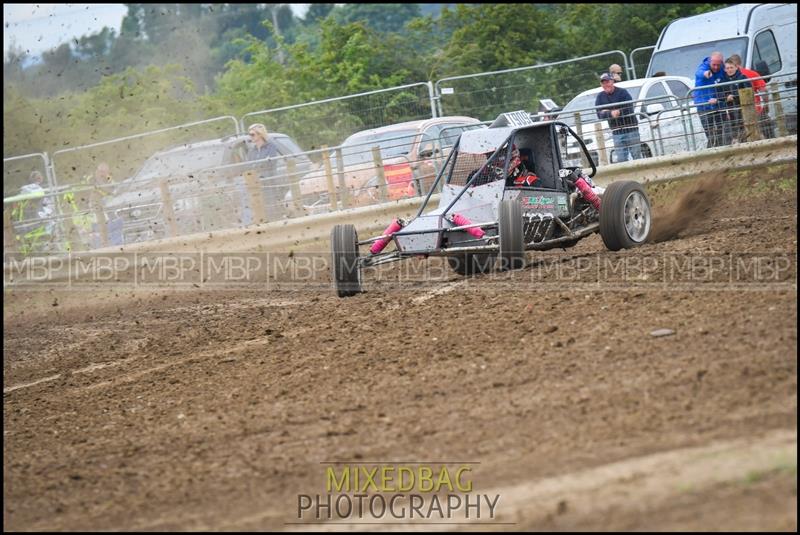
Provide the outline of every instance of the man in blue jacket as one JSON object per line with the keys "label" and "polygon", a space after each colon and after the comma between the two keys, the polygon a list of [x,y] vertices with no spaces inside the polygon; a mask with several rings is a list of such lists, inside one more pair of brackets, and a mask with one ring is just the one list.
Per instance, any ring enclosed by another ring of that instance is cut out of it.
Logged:
{"label": "man in blue jacket", "polygon": [[[595,104],[597,107],[606,106],[596,111],[599,119],[608,121],[609,127],[611,128],[615,154],[618,162],[641,158],[641,144],[637,119],[633,109],[633,99],[629,92],[623,88],[615,87],[614,77],[609,73],[604,73],[601,77],[601,86],[603,90],[597,95]],[[618,106],[609,106],[614,104],[621,104]]]}
{"label": "man in blue jacket", "polygon": [[697,110],[702,124],[708,139],[708,147],[717,147],[723,145],[723,119],[719,108],[715,87],[710,87],[721,82],[725,75],[723,68],[723,53],[715,51],[710,56],[705,58],[698,67],[695,74],[694,102],[697,106]]}

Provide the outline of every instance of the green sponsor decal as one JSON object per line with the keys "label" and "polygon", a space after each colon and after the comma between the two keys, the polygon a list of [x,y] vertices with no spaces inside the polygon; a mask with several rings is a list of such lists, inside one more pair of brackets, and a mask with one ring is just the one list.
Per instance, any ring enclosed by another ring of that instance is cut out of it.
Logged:
{"label": "green sponsor decal", "polygon": [[538,205],[549,205],[551,206],[555,204],[555,197],[539,196],[528,196],[525,201],[525,204],[533,206]]}

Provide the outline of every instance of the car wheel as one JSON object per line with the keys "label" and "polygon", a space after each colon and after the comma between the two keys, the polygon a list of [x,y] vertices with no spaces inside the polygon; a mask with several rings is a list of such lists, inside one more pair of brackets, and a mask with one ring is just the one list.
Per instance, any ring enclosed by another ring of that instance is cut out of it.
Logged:
{"label": "car wheel", "polygon": [[651,209],[648,197],[642,186],[634,181],[619,181],[611,184],[607,187],[602,197],[599,222],[599,231],[604,243],[608,249],[614,251],[635,247],[645,243],[649,235],[651,227]]}
{"label": "car wheel", "polygon": [[489,271],[494,263],[495,259],[495,255],[488,253],[465,253],[455,256],[447,256],[448,263],[453,270],[460,275],[465,276],[482,273]]}
{"label": "car wheel", "polygon": [[500,205],[498,225],[499,229],[499,257],[501,270],[514,270],[524,268],[525,254],[522,210],[519,202],[515,199],[505,199]]}
{"label": "car wheel", "polygon": [[652,152],[650,148],[646,143],[642,143],[641,146],[641,150],[642,158],[651,158],[652,156]]}
{"label": "car wheel", "polygon": [[357,234],[354,226],[349,224],[337,225],[333,228],[331,236],[332,252],[332,271],[334,286],[338,296],[343,297],[355,295],[361,291],[361,274],[360,270]]}

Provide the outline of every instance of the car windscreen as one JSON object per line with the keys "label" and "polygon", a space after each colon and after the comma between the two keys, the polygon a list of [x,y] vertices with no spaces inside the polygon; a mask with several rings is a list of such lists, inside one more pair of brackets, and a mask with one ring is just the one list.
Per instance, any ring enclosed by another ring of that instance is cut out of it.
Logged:
{"label": "car windscreen", "polygon": [[711,51],[720,51],[727,58],[734,54],[738,54],[742,58],[746,58],[747,38],[736,38],[702,43],[656,52],[652,57],[647,76],[651,77],[654,73],[663,72],[667,75],[685,76],[694,80],[696,70],[704,58],[708,57]]}
{"label": "car windscreen", "polygon": [[396,130],[394,131],[384,132],[349,138],[342,146],[343,161],[345,166],[350,166],[362,164],[369,164],[373,162],[372,147],[379,146],[382,159],[388,159],[409,154],[411,150],[416,134],[416,130]]}
{"label": "car windscreen", "polygon": [[[590,123],[598,121],[596,105],[595,104],[599,91],[577,97],[568,103],[558,115],[558,120],[574,127],[575,123],[574,113],[580,110],[581,118],[581,123]],[[643,85],[627,87],[625,88],[631,96],[633,101],[637,100]]]}

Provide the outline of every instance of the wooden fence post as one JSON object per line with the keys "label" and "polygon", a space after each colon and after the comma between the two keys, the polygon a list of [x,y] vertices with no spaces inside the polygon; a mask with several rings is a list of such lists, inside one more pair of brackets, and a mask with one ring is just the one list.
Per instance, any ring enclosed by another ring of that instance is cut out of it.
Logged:
{"label": "wooden fence post", "polygon": [[297,175],[297,170],[296,161],[290,157],[286,162],[287,166],[287,171],[289,175],[289,181],[292,194],[292,202],[295,211],[299,213],[302,209],[302,195],[299,183],[299,178]]}
{"label": "wooden fence post", "polygon": [[372,149],[373,159],[375,167],[375,170],[378,181],[379,199],[383,202],[388,202],[388,191],[382,159],[379,146],[374,146]]}
{"label": "wooden fence post", "polygon": [[16,248],[16,243],[15,232],[13,226],[11,213],[12,211],[10,205],[7,209],[4,205],[3,215],[4,225],[4,251],[14,251]]}
{"label": "wooden fence post", "polygon": [[746,141],[751,141],[762,140],[761,132],[758,126],[758,116],[755,108],[754,99],[754,93],[752,88],[742,88],[738,90],[743,123],[746,133]]}
{"label": "wooden fence post", "polygon": [[323,150],[322,155],[326,180],[330,203],[330,210],[333,211],[338,210],[338,201],[335,183],[334,183],[331,163],[327,145],[321,145]]}
{"label": "wooden fence post", "polygon": [[598,147],[598,159],[600,165],[608,165],[608,156],[603,132],[601,123],[594,123],[594,127],[596,140]]}
{"label": "wooden fence post", "polygon": [[769,96],[770,104],[774,110],[776,125],[779,138],[788,135],[788,133],[780,95],[778,83],[774,81],[770,83],[770,98]]}
{"label": "wooden fence post", "polygon": [[177,225],[175,218],[173,206],[173,202],[167,179],[163,178],[159,180],[159,185],[161,192],[165,225],[166,228],[170,237],[174,237],[178,234]]}
{"label": "wooden fence post", "polygon": [[251,170],[244,173],[244,177],[251,207],[253,214],[253,223],[262,223],[267,221],[262,188],[256,172]]}
{"label": "wooden fence post", "polygon": [[345,209],[350,207],[350,194],[345,181],[345,177],[342,151],[340,147],[335,150],[337,173],[339,188],[342,200],[342,205]]}
{"label": "wooden fence post", "polygon": [[94,205],[94,212],[100,239],[100,243],[102,247],[108,247],[110,243],[108,229],[108,225],[105,213],[102,207],[99,203],[95,202]]}

